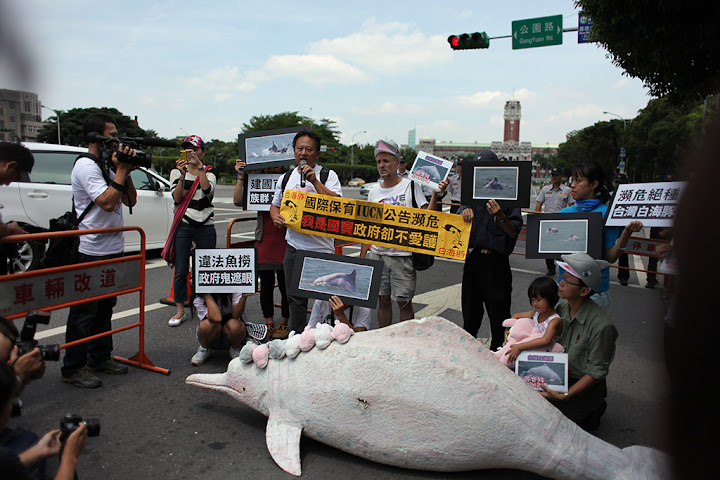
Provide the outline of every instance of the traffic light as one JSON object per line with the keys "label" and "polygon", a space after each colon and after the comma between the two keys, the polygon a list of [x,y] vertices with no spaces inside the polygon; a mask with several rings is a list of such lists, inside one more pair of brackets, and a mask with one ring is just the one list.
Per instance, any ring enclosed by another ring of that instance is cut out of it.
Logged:
{"label": "traffic light", "polygon": [[448,37],[448,42],[453,50],[480,49],[484,49],[489,47],[490,40],[486,32],[476,32],[471,34],[465,33],[461,35],[452,35]]}

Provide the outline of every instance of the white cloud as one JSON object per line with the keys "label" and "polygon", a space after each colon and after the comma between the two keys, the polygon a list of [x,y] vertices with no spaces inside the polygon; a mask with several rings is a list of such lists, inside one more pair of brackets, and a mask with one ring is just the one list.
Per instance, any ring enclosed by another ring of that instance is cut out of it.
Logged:
{"label": "white cloud", "polygon": [[507,94],[496,90],[497,91],[487,91],[477,92],[474,94],[467,96],[460,96],[454,97],[457,102],[463,105],[472,106],[486,106],[499,99],[503,99],[507,97]]}
{"label": "white cloud", "polygon": [[258,70],[248,73],[248,77],[254,81],[269,80],[279,78],[290,78],[316,85],[332,83],[340,83],[366,81],[370,78],[360,69],[329,55],[309,54],[311,55],[286,55],[270,57],[262,67]]}
{"label": "white cloud", "polygon": [[343,37],[332,39],[324,39],[310,44],[310,51],[315,54],[334,56],[349,63],[361,65],[372,70],[389,74],[398,73],[429,65],[436,66],[452,62],[452,51],[447,48],[447,42],[440,36],[428,36],[418,31],[411,32],[409,24],[397,22],[377,23],[375,18],[370,18],[363,25],[362,31]]}
{"label": "white cloud", "polygon": [[391,115],[396,117],[400,116],[415,115],[425,112],[425,108],[419,105],[413,104],[402,104],[386,101],[379,104],[355,106],[351,107],[352,112],[359,115]]}
{"label": "white cloud", "polygon": [[200,76],[182,80],[186,85],[194,89],[200,89],[213,92],[228,92],[232,91],[247,92],[253,90],[255,87],[254,83],[246,81],[239,72],[238,66],[233,67],[226,65],[211,70]]}

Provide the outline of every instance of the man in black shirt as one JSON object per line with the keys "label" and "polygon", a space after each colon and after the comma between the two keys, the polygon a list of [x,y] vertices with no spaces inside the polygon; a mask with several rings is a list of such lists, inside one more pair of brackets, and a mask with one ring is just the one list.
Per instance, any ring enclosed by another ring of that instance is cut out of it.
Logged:
{"label": "man in black shirt", "polygon": [[[490,349],[494,351],[503,344],[504,334],[503,321],[511,316],[512,275],[509,263],[509,257],[513,250],[523,223],[520,208],[501,208],[495,200],[491,199],[484,205],[471,207],[461,206],[457,213],[463,216],[464,220],[473,223],[470,242],[471,252],[467,255],[463,269],[462,290],[462,300],[463,328],[474,336],[478,335],[486,307],[490,321],[491,341]],[[477,155],[475,160],[486,161],[498,161],[494,152],[486,150]]]}

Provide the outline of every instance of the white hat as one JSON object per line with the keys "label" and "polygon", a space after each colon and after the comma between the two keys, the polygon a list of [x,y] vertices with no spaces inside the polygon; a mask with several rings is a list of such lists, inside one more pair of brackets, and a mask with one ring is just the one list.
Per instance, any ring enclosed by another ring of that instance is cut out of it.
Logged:
{"label": "white hat", "polygon": [[604,260],[596,260],[585,253],[575,253],[561,256],[563,261],[556,261],[555,263],[572,275],[579,279],[589,288],[593,291],[597,293],[601,280],[601,271],[610,267],[610,263]]}

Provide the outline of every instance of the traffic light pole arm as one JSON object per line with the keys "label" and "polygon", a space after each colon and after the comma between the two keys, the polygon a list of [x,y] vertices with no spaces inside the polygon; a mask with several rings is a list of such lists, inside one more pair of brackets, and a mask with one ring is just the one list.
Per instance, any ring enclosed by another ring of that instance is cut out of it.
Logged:
{"label": "traffic light pole arm", "polygon": [[[511,35],[506,35],[504,36],[488,37],[489,40],[499,39],[510,38],[513,36]],[[577,26],[573,28],[569,28],[563,29],[563,33],[568,32],[577,32],[578,30]]]}

